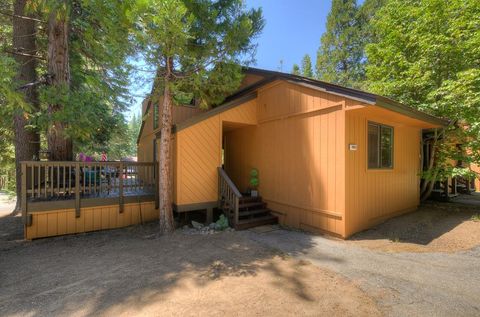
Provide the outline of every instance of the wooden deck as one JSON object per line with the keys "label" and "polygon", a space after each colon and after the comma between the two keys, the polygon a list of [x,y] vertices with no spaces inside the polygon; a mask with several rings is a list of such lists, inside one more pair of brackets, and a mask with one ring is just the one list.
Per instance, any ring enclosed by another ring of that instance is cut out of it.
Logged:
{"label": "wooden deck", "polygon": [[157,187],[155,166],[153,162],[48,162],[31,161],[22,163],[22,213],[25,225],[29,227],[32,223],[32,213],[59,210],[74,209],[76,218],[80,218],[81,208],[118,205],[119,212],[123,213],[125,203],[155,202],[155,207],[158,207]]}

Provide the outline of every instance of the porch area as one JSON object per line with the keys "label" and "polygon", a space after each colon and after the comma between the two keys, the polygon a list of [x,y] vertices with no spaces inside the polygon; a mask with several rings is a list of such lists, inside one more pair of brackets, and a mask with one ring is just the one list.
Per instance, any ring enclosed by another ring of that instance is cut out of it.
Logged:
{"label": "porch area", "polygon": [[22,174],[22,188],[21,207],[26,239],[117,228],[145,222],[159,217],[155,211],[158,207],[158,200],[156,171],[154,162],[63,162],[41,161],[21,162]]}

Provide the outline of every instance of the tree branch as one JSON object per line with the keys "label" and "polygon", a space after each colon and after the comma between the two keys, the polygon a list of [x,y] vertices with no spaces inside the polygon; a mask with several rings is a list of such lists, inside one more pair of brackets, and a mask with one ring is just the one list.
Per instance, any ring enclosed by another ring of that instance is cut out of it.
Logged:
{"label": "tree branch", "polygon": [[36,55],[29,54],[20,52],[16,52],[8,50],[5,50],[6,53],[7,51],[7,53],[21,56],[30,57],[42,60],[46,60],[46,58]]}
{"label": "tree branch", "polygon": [[45,24],[47,23],[46,21],[34,18],[31,17],[18,15],[14,14],[4,11],[0,11],[0,14],[3,15],[21,19],[34,21]]}
{"label": "tree branch", "polygon": [[27,89],[38,85],[47,84],[53,77],[54,76],[50,75],[46,74],[48,75],[42,76],[42,78],[40,80],[30,83],[23,85],[15,89],[17,91]]}

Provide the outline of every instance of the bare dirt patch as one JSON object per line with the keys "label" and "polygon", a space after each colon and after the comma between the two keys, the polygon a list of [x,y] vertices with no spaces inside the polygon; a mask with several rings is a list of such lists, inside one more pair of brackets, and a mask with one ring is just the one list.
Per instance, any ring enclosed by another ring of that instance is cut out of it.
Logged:
{"label": "bare dirt patch", "polygon": [[392,252],[453,252],[471,249],[480,245],[480,221],[476,221],[476,217],[480,212],[479,206],[455,203],[426,202],[415,212],[393,218],[371,229],[359,233],[353,236],[346,243],[381,251]]}
{"label": "bare dirt patch", "polygon": [[16,201],[15,197],[12,197],[6,193],[2,191],[0,191],[0,218],[9,214],[14,210]]}
{"label": "bare dirt patch", "polygon": [[299,315],[354,316],[376,316],[380,314],[374,301],[348,280],[328,270],[321,269],[308,262],[287,256],[281,252],[249,239],[242,232],[227,232],[209,235],[188,235],[178,232],[168,237],[154,238],[158,225],[153,224],[117,230],[23,242],[11,241],[7,248],[0,250],[0,316],[84,316],[88,315],[119,316],[133,315],[148,316],[259,316]]}

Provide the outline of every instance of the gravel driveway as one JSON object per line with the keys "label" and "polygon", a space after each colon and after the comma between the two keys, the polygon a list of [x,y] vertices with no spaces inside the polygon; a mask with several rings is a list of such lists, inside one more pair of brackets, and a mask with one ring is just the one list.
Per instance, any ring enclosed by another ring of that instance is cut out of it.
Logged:
{"label": "gravel driveway", "polygon": [[264,233],[246,232],[250,238],[267,246],[287,253],[292,256],[307,260],[321,267],[329,269],[340,274],[356,283],[369,295],[376,299],[386,315],[393,316],[480,316],[480,246],[468,251],[452,253],[387,253],[354,246],[341,241],[306,234],[299,232],[283,230],[277,230]]}

